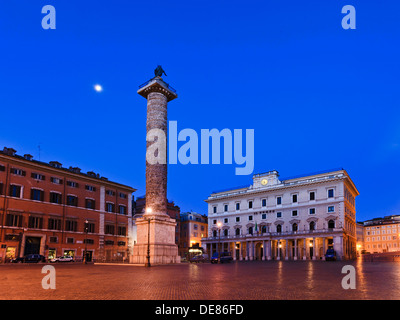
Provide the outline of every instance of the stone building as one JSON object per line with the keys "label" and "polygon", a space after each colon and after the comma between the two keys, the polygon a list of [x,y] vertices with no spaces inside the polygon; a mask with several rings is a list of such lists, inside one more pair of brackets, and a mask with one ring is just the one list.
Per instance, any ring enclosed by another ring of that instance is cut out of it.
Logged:
{"label": "stone building", "polygon": [[363,237],[363,241],[360,245],[365,253],[379,253],[400,251],[400,215],[391,215],[389,216],[381,217],[368,220],[358,223],[362,225]]}
{"label": "stone building", "polygon": [[214,192],[205,200],[208,204],[208,229],[209,237],[202,239],[202,245],[211,254],[218,251],[227,251],[231,252],[235,260],[306,259],[324,259],[324,254],[329,247],[334,249],[338,259],[351,259],[356,257],[356,219],[355,199],[359,193],[347,172],[343,169],[335,169],[292,178],[280,179],[277,170],[253,175],[253,183],[249,186]]}
{"label": "stone building", "polygon": [[179,248],[179,254],[181,257],[185,257],[193,255],[203,253],[201,239],[208,237],[208,217],[195,212],[185,212],[181,214],[181,221],[180,225],[181,231],[181,238]]}
{"label": "stone building", "polygon": [[61,163],[54,161],[47,163],[34,160],[30,154],[18,156],[13,148],[5,148],[0,153],[0,255],[3,261],[29,254],[40,254],[49,259],[57,256],[68,255],[72,256],[77,260],[81,260],[86,249],[88,260],[106,261],[117,260],[125,260],[132,252],[132,230],[131,201],[134,188],[111,181],[93,172],[82,173],[79,167],[64,168]]}

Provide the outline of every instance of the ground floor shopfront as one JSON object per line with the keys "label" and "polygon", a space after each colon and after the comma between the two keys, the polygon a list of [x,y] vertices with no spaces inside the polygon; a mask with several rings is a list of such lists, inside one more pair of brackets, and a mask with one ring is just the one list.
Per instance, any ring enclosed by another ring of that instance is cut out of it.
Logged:
{"label": "ground floor shopfront", "polygon": [[269,233],[263,234],[232,236],[212,237],[202,239],[203,246],[210,255],[216,252],[230,252],[234,260],[301,260],[312,259],[310,260],[325,259],[326,249],[334,249],[338,260],[356,259],[356,239],[343,232],[341,228],[332,230],[324,230],[313,232],[301,232]]}
{"label": "ground floor shopfront", "polygon": [[82,261],[86,255],[86,261],[124,261],[128,259],[129,253],[129,238],[125,236],[115,236],[92,234],[87,235],[83,232],[47,232],[40,230],[34,230],[14,228],[5,229],[5,241],[1,242],[0,255],[0,262],[8,262],[13,259],[31,254],[42,254],[46,259],[50,260],[56,257],[65,256],[71,256],[77,261]]}

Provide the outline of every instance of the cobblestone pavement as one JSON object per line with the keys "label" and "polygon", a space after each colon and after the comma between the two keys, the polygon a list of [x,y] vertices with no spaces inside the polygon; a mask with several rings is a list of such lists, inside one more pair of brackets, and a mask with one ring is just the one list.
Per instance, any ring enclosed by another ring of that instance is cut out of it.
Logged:
{"label": "cobblestone pavement", "polygon": [[[56,272],[56,289],[42,289],[42,280],[45,274],[40,273],[44,264],[10,264],[0,265],[0,300],[7,300],[77,300],[230,300],[258,300],[277,299],[294,300],[303,299],[307,300],[316,299],[328,300],[335,299],[400,299],[400,262],[378,262],[344,261],[336,262],[314,261],[251,261],[216,265],[207,263],[201,264],[184,263],[175,265],[154,266],[150,268],[128,265],[106,265],[54,264]],[[342,266],[352,264],[356,269],[356,289],[343,289],[341,283],[346,274],[342,274]]]}

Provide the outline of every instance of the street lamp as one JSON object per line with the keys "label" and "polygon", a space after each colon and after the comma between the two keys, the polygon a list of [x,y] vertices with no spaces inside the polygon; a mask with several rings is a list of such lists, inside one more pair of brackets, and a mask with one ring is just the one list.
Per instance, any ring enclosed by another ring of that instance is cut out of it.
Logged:
{"label": "street lamp", "polygon": [[218,253],[218,262],[220,262],[220,235],[222,223],[220,222],[217,223],[218,231],[218,236],[219,234],[218,241],[218,247],[217,251]]}
{"label": "street lamp", "polygon": [[88,226],[88,221],[86,218],[85,223],[85,244],[84,259],[84,263],[87,264],[87,242]]}

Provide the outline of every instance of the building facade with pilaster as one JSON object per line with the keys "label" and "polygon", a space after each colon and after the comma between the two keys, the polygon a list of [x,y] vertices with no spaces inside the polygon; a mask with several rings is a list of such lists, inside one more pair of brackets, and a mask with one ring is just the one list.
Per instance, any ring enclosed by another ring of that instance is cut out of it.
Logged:
{"label": "building facade with pilaster", "polygon": [[280,179],[277,170],[253,175],[253,183],[249,186],[214,192],[205,200],[208,204],[208,237],[202,239],[202,245],[210,255],[216,252],[226,251],[231,252],[234,260],[276,260],[325,259],[325,253],[328,248],[333,248],[338,260],[356,258],[356,214],[355,199],[359,194],[353,182],[347,172],[343,169],[335,169],[302,176]]}

